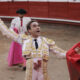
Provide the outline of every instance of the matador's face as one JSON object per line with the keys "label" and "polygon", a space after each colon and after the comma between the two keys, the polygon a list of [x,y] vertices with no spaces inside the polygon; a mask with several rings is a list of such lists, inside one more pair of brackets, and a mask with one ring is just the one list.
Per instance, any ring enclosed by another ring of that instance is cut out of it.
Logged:
{"label": "matador's face", "polygon": [[40,36],[40,26],[38,22],[32,22],[30,26],[32,28],[29,30],[30,34],[34,37],[36,37]]}

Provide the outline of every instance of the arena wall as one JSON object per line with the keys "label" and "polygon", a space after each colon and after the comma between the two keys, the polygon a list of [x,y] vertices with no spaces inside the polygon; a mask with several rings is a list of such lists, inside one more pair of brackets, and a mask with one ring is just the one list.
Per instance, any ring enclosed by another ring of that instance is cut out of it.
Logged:
{"label": "arena wall", "polygon": [[17,16],[16,11],[17,10],[20,8],[22,8],[28,11],[28,14],[25,16],[27,16],[38,19],[49,20],[64,21],[69,22],[73,22],[80,23],[80,0],[55,0],[57,1],[53,0],[0,0],[0,16],[2,17],[6,16],[4,17],[8,17],[8,18]]}

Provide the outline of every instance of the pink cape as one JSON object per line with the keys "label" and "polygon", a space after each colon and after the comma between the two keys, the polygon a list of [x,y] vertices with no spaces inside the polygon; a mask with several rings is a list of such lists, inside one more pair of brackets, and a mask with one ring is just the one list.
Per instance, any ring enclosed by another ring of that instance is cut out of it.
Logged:
{"label": "pink cape", "polygon": [[[14,41],[13,41],[11,45],[8,57],[8,64],[9,66],[13,66],[17,64],[23,64],[23,66],[26,66],[26,60],[25,60],[23,56],[22,58],[22,46],[18,43]],[[14,30],[18,35],[19,33],[17,28],[14,28]]]}
{"label": "pink cape", "polygon": [[22,46],[18,43],[13,41],[11,45],[8,57],[8,65],[11,66],[18,64],[19,64],[23,63],[22,50]]}

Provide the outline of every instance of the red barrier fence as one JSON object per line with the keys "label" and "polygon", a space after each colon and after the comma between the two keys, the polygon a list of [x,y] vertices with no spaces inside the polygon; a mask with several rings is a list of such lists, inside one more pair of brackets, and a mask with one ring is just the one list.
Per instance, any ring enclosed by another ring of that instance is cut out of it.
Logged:
{"label": "red barrier fence", "polygon": [[62,19],[71,20],[80,20],[80,3],[66,2],[35,2],[29,1],[31,2],[28,1],[26,2],[0,2],[0,16],[16,16],[16,10],[20,8],[26,9],[28,12],[29,13],[25,16],[35,17],[48,18],[50,18]]}

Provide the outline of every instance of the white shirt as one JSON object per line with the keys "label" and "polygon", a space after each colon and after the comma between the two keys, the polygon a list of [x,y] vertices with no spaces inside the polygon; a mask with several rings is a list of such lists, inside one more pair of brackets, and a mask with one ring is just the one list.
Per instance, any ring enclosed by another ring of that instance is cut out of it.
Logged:
{"label": "white shirt", "polygon": [[29,17],[23,17],[22,20],[22,27],[21,24],[21,19],[18,17],[17,17],[13,19],[11,23],[10,30],[13,31],[15,27],[18,31],[20,35],[20,33],[25,33],[27,31],[26,26],[31,20]]}

